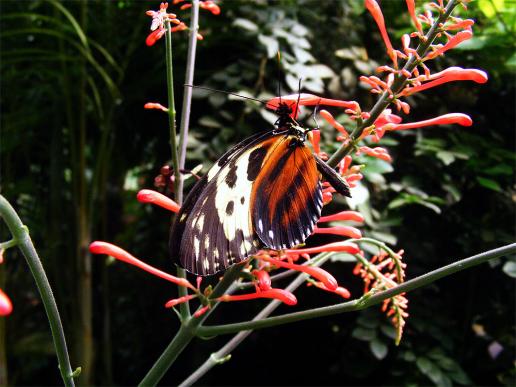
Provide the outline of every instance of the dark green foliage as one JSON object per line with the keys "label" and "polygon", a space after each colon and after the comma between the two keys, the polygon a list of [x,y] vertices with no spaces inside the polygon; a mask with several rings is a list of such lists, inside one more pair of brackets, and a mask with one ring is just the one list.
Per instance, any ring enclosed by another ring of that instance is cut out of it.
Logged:
{"label": "dark green foliage", "polygon": [[[114,241],[144,260],[167,271],[173,270],[167,251],[169,215],[161,210],[136,203],[135,192],[150,187],[161,166],[170,160],[166,115],[143,110],[144,102],[166,101],[163,41],[150,49],[143,44],[151,21],[143,14],[147,8],[158,8],[159,1],[118,1],[85,2],[1,2],[1,172],[3,195],[13,202],[30,231],[53,285],[69,339],[83,334],[77,327],[78,289],[79,203],[83,203],[89,238]],[[380,145],[388,147],[394,159],[393,165],[363,155],[366,195],[358,206],[367,218],[365,233],[404,249],[409,279],[447,263],[514,240],[514,127],[515,7],[491,11],[487,0],[471,4],[468,16],[478,20],[474,39],[433,64],[436,72],[451,65],[485,69],[491,78],[488,84],[452,83],[411,98],[412,112],[403,121],[414,121],[452,112],[465,112],[473,118],[474,127],[434,127],[387,136]],[[400,347],[393,346],[392,329],[383,314],[375,310],[259,331],[234,352],[231,361],[217,367],[201,381],[206,384],[339,385],[474,385],[514,384],[514,260],[503,260],[465,272],[408,295],[410,315]],[[267,1],[245,2],[223,1],[220,17],[201,11],[200,30],[205,39],[198,42],[195,83],[266,100],[278,93],[297,93],[298,78],[303,78],[303,91],[334,98],[359,100],[365,110],[372,106],[375,98],[357,82],[359,74],[370,74],[387,60],[379,34],[360,2]],[[163,303],[177,295],[174,287],[124,265],[92,257],[93,331],[96,353],[93,384],[136,384],[167,345],[178,325],[175,314],[163,308]],[[24,263],[16,253],[7,252],[2,287],[12,297],[16,312],[6,320],[6,344],[10,384],[59,384],[45,316]],[[257,131],[268,128],[276,118],[257,103],[195,89],[187,169],[202,165],[202,174],[231,145]],[[197,342],[185,352],[163,383],[178,383],[228,340],[224,337]],[[411,29],[404,2],[382,2],[393,41]],[[174,34],[176,101],[181,101],[187,33]],[[333,262],[328,269],[358,297],[363,287],[349,263]],[[256,303],[222,307],[214,323],[242,320],[257,313]],[[301,289],[302,308],[321,304],[321,296],[311,289]],[[327,153],[333,150],[333,131],[321,125]],[[492,358],[487,349],[496,341],[504,350]],[[304,124],[315,126],[307,110]],[[188,12],[178,11],[179,18],[188,18]],[[77,358],[72,355],[72,367],[79,366]],[[340,301],[328,294],[327,303]],[[275,54],[281,52],[280,70]],[[79,25],[71,24],[68,11]],[[277,376],[263,370],[275,368]],[[2,241],[9,237],[2,228]],[[186,181],[186,191],[194,181]]]}

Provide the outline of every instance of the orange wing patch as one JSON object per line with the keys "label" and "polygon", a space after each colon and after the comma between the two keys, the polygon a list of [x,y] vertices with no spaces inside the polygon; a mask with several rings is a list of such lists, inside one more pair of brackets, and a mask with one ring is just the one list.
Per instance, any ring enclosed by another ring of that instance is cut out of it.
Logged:
{"label": "orange wing patch", "polygon": [[251,195],[252,206],[251,211],[255,232],[263,243],[270,248],[277,249],[283,249],[292,247],[301,243],[312,233],[314,225],[320,217],[322,206],[322,194],[316,162],[309,149],[293,135],[281,135],[269,139],[275,142],[269,146],[267,154],[263,161],[261,170],[254,183]]}

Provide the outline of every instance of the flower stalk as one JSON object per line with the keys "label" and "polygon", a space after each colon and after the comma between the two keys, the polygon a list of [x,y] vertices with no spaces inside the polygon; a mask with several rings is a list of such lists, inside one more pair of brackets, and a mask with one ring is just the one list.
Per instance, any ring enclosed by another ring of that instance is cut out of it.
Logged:
{"label": "flower stalk", "polygon": [[15,210],[4,197],[0,194],[0,215],[4,220],[8,227],[17,246],[21,251],[24,256],[33,276],[37,286],[48,318],[58,361],[60,373],[66,387],[75,385],[73,378],[78,372],[73,373],[70,363],[66,340],[60,316],[52,290],[41,261],[34,247],[27,228],[22,222]]}

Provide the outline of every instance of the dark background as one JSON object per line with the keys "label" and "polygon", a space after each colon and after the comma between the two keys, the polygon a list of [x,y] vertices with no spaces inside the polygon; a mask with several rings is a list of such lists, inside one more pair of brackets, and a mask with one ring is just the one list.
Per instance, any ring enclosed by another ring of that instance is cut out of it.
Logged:
{"label": "dark background", "polygon": [[[136,202],[136,191],[151,187],[160,167],[170,161],[166,115],[142,109],[145,102],[166,102],[163,40],[150,49],[144,43],[151,22],[144,12],[159,7],[159,1],[97,1],[1,1],[1,192],[13,204],[28,227],[53,286],[71,349],[72,367],[78,366],[85,338],[78,321],[88,310],[84,295],[91,294],[94,362],[79,383],[131,385],[138,382],[165,348],[178,328],[177,316],[162,305],[177,294],[174,286],[125,265],[93,256],[91,282],[82,270],[86,246],[94,239],[114,242],[151,264],[173,272],[167,251],[169,215],[163,210]],[[480,0],[471,4],[467,17],[476,19],[475,38],[430,64],[434,72],[452,65],[487,70],[490,80],[482,86],[469,82],[451,83],[408,99],[413,109],[406,123],[451,112],[470,114],[474,127],[433,127],[386,136],[381,145],[388,147],[394,160],[392,165],[365,157],[364,185],[370,196],[357,208],[368,216],[363,233],[404,249],[408,279],[456,260],[514,241],[514,67],[514,2]],[[200,382],[207,385],[375,385],[464,384],[487,385],[514,384],[515,257],[502,258],[452,276],[408,295],[410,313],[401,345],[394,346],[390,324],[378,308],[257,331],[235,350],[230,361],[213,369]],[[225,1],[219,17],[201,10],[200,29],[205,39],[198,42],[195,84],[266,98],[275,96],[279,81],[284,93],[297,92],[298,78],[303,78],[304,91],[332,98],[357,100],[366,111],[374,104],[374,97],[356,81],[361,74],[369,75],[387,60],[376,26],[361,2],[269,1]],[[18,251],[9,249],[0,268],[0,287],[13,299],[14,313],[0,322],[0,364],[10,385],[60,384],[47,320],[27,265]],[[188,169],[203,164],[202,172],[232,145],[256,131],[269,128],[271,117],[259,105],[215,93],[197,92],[193,102]],[[177,384],[230,338],[226,336],[206,341],[196,339],[167,374],[161,384]],[[412,30],[404,1],[382,2],[390,37],[397,46],[401,35]],[[187,41],[186,31],[173,35],[177,112],[181,111]],[[209,323],[235,322],[252,317],[265,302],[223,305]],[[339,302],[338,297],[303,287],[297,292],[298,306],[279,308],[278,313]],[[358,298],[364,287],[349,263],[335,262],[324,266]],[[188,22],[189,12],[170,5],[170,9]],[[326,134],[323,147],[330,154],[336,146]],[[280,74],[275,55],[278,48],[283,52]],[[487,350],[497,345],[502,349],[496,356]],[[323,124],[323,135],[334,131]],[[2,226],[2,241],[10,237]]]}

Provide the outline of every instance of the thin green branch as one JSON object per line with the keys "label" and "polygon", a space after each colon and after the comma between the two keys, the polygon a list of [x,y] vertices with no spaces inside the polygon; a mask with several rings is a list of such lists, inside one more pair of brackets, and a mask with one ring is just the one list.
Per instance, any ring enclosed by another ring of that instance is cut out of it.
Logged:
{"label": "thin green branch", "polygon": [[326,316],[364,309],[400,294],[414,290],[434,282],[442,278],[493,259],[516,252],[516,243],[508,245],[484,252],[474,256],[450,264],[418,277],[385,291],[383,291],[372,296],[365,297],[345,303],[277,316],[257,321],[245,322],[214,326],[206,326],[198,328],[198,333],[203,336],[213,336],[237,332],[252,329],[259,329],[313,318]]}
{"label": "thin green branch", "polygon": [[[166,68],[168,103],[169,132],[174,178],[174,192],[179,203],[181,202],[182,194],[180,190],[180,185],[181,177],[179,163],[179,158],[177,142],[176,123],[176,115],[174,91],[173,64],[172,35],[170,21],[166,20],[165,46]],[[180,305],[180,312],[183,320],[187,320],[190,316],[189,303],[184,303]],[[180,278],[186,278],[186,273],[184,269],[177,267],[177,276]],[[187,295],[187,289],[183,287],[179,286],[178,289],[179,296],[182,297]]]}
{"label": "thin green branch", "polygon": [[8,201],[0,194],[0,215],[4,220],[8,227],[13,237],[25,258],[34,278],[41,296],[42,300],[49,322],[58,360],[60,372],[65,386],[74,386],[73,374],[70,363],[65,336],[56,302],[54,298],[53,293],[41,262],[32,242],[27,228],[22,222],[18,215]]}
{"label": "thin green branch", "polygon": [[[335,167],[343,157],[352,152],[362,131],[366,128],[371,126],[386,108],[393,101],[390,96],[391,94],[395,95],[401,91],[406,85],[407,77],[401,73],[396,76],[391,88],[383,93],[369,113],[369,117],[361,123],[357,123],[357,125],[350,135],[350,141],[339,148],[330,158],[327,163],[330,167]],[[440,25],[446,21],[456,6],[459,4],[460,0],[450,0],[443,12],[430,28],[422,41],[418,46],[416,50],[418,57],[424,57],[440,31]],[[408,59],[403,68],[405,74],[411,74],[414,69],[418,64],[417,56],[413,55]]]}

